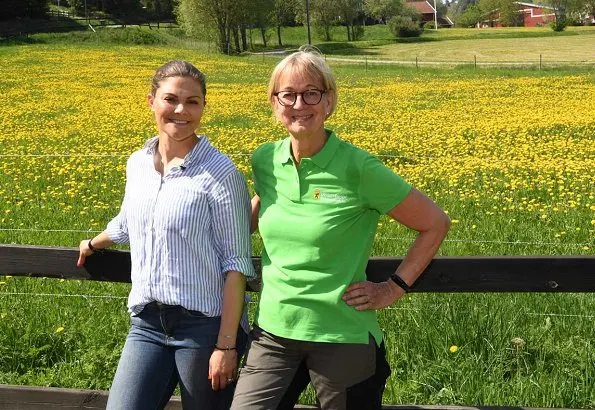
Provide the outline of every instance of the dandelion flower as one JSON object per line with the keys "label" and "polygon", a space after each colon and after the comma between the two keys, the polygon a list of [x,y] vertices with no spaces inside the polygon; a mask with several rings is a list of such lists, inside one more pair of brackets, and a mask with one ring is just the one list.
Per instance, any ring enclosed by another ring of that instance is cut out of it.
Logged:
{"label": "dandelion flower", "polygon": [[65,329],[65,328],[61,326],[59,327],[55,330],[55,333],[60,333],[64,331]]}
{"label": "dandelion flower", "polygon": [[511,340],[510,342],[518,348],[524,346],[525,342],[522,338],[516,337],[512,339]]}
{"label": "dandelion flower", "polygon": [[450,346],[449,351],[452,353],[456,353],[459,349],[459,347],[455,345],[451,345],[453,346]]}

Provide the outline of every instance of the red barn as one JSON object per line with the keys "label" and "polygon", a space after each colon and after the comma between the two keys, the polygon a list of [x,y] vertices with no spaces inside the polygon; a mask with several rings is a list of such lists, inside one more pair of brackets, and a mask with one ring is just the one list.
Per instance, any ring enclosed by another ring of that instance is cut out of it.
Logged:
{"label": "red barn", "polygon": [[[554,8],[547,6],[537,4],[521,2],[513,2],[518,7],[519,19],[519,25],[526,27],[533,27],[542,26],[556,20],[556,17],[554,12]],[[477,25],[481,27],[502,27],[500,19],[500,10],[496,9],[488,13],[487,19]]]}
{"label": "red barn", "polygon": [[[424,23],[429,21],[433,22],[434,20],[435,10],[433,6],[429,1],[425,0],[422,1],[418,0],[407,0],[406,6],[411,8],[417,11],[422,17],[422,22]],[[439,17],[439,15],[437,19],[439,27],[451,27],[455,24],[447,17]]]}

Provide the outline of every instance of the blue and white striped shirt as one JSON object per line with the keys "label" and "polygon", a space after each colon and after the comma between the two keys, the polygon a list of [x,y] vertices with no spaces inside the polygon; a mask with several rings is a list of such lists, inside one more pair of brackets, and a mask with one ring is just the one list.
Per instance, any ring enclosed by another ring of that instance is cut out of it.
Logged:
{"label": "blue and white striped shirt", "polygon": [[[106,231],[110,239],[117,243],[130,243],[132,288],[128,300],[129,311],[134,315],[140,313],[146,304],[155,301],[171,305],[180,305],[187,309],[199,311],[208,316],[220,316],[222,310],[224,281],[226,272],[233,270],[241,272],[248,278],[256,277],[251,258],[250,219],[250,200],[244,178],[231,161],[210,144],[206,136],[200,136],[197,143],[187,155],[181,165],[173,168],[164,176],[155,170],[153,158],[159,137],[150,138],[142,149],[132,154],[127,163],[125,195],[120,212],[108,225]],[[241,325],[248,327],[245,313]]]}

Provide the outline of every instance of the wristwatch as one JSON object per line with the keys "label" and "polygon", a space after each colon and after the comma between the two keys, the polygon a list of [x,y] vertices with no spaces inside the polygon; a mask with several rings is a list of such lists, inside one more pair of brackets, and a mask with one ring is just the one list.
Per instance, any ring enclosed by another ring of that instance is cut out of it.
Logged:
{"label": "wristwatch", "polygon": [[400,287],[407,293],[411,291],[412,289],[402,278],[395,273],[394,273],[390,275],[390,279]]}

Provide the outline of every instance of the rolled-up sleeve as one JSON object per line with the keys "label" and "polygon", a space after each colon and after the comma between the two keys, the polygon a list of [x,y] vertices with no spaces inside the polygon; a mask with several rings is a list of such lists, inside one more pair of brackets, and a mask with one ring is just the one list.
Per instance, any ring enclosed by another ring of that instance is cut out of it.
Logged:
{"label": "rolled-up sleeve", "polygon": [[252,252],[250,232],[250,199],[245,180],[239,171],[236,169],[214,186],[210,196],[213,222],[213,232],[215,246],[220,257],[221,272],[236,271],[240,272],[248,278],[255,278],[256,274],[252,261]]}
{"label": "rolled-up sleeve", "polygon": [[126,211],[128,192],[128,184],[129,179],[127,174],[127,179],[124,197],[119,213],[108,223],[106,228],[106,232],[109,238],[114,242],[120,244],[125,244],[129,243],[129,234],[127,220],[126,215]]}

